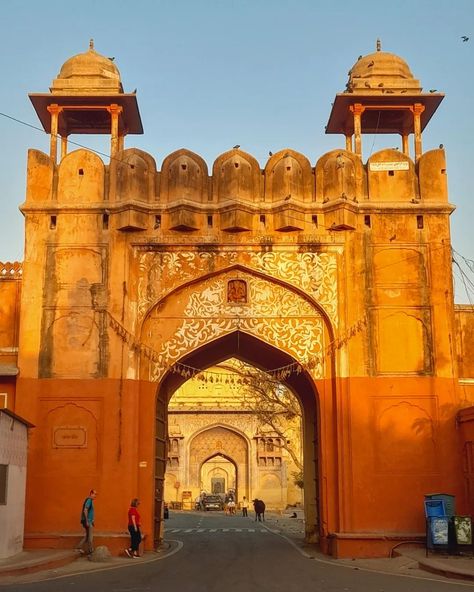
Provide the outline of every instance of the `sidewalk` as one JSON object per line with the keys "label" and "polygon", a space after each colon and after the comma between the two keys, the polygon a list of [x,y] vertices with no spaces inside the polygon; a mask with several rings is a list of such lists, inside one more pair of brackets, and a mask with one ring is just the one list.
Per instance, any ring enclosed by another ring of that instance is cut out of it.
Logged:
{"label": "sidewalk", "polygon": [[132,560],[126,556],[113,556],[104,561],[90,561],[87,556],[82,555],[73,550],[34,550],[24,551],[12,557],[0,561],[0,591],[3,584],[7,585],[59,578],[96,571],[114,569],[126,566],[137,565],[162,559],[174,553],[179,547],[176,543],[170,544],[165,541],[160,549],[155,552],[147,552],[137,560]]}
{"label": "sidewalk", "polygon": [[452,579],[474,580],[474,556],[456,556],[430,552],[427,557],[425,546],[417,546],[401,545],[394,549],[393,558],[363,559],[335,559],[319,552],[315,546],[304,544],[304,521],[302,517],[290,518],[288,511],[282,515],[270,512],[265,515],[265,526],[275,533],[285,537],[306,556],[316,560],[357,569],[365,569],[374,571],[423,577],[428,577],[432,574]]}

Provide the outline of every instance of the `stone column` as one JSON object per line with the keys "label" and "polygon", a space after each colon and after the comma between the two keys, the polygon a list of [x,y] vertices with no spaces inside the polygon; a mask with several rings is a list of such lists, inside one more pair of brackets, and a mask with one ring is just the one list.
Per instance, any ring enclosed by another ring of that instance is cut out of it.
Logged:
{"label": "stone column", "polygon": [[415,103],[411,110],[413,114],[414,120],[414,139],[415,157],[415,161],[418,160],[422,153],[421,123],[421,115],[426,107],[419,103]]}
{"label": "stone column", "polygon": [[347,134],[345,135],[346,143],[346,150],[350,152],[352,152],[353,151],[352,146],[352,136],[351,134]]}
{"label": "stone column", "polygon": [[116,194],[116,184],[117,162],[117,155],[120,149],[119,126],[119,117],[122,111],[122,108],[116,104],[111,104],[107,109],[111,116],[111,146],[110,153],[109,176],[109,199],[114,201]]}
{"label": "stone column", "polygon": [[360,103],[356,103],[350,107],[354,117],[354,152],[360,156],[362,155],[361,136],[361,116],[365,109]]}
{"label": "stone column", "polygon": [[63,109],[56,104],[52,104],[47,107],[48,112],[51,114],[51,120],[50,143],[50,156],[54,163],[57,164],[57,150],[58,128],[58,123],[59,115],[62,110]]}
{"label": "stone column", "polygon": [[407,156],[409,156],[409,148],[408,135],[407,133],[403,133],[401,134],[402,140],[402,152]]}
{"label": "stone column", "polygon": [[107,109],[111,115],[111,158],[115,157],[118,152],[119,148],[119,117],[122,111],[122,107],[121,107],[116,104],[111,104]]}
{"label": "stone column", "polygon": [[67,136],[61,136],[61,161],[67,154],[68,139]]}

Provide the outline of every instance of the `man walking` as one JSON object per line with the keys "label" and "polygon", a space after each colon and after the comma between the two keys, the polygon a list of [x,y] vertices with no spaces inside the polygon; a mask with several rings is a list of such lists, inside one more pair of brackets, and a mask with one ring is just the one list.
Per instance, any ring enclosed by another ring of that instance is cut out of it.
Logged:
{"label": "man walking", "polygon": [[97,490],[91,489],[88,497],[84,500],[81,513],[81,523],[84,529],[84,536],[76,548],[78,550],[84,555],[83,545],[87,544],[87,554],[91,555],[93,551],[93,542],[94,512],[94,506],[93,502],[97,495]]}
{"label": "man walking", "polygon": [[242,516],[244,517],[248,517],[248,514],[249,502],[245,496],[244,496],[241,504],[242,512]]}

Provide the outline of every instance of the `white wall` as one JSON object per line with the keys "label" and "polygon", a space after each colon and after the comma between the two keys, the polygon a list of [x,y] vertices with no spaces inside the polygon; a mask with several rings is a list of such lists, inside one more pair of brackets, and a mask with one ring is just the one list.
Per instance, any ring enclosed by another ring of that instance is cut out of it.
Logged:
{"label": "white wall", "polygon": [[22,551],[23,547],[24,518],[25,508],[26,467],[27,461],[27,428],[24,424],[0,411],[0,464],[9,464],[6,505],[0,504],[0,559],[11,556]]}

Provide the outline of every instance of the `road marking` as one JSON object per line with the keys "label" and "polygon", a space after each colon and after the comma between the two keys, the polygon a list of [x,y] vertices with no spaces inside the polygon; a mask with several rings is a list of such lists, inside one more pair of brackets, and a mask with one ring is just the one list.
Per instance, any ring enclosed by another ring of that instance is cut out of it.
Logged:
{"label": "road marking", "polygon": [[214,533],[219,532],[232,533],[236,532],[241,533],[254,533],[256,532],[265,534],[269,532],[269,530],[262,528],[258,529],[250,528],[199,528],[196,527],[187,529],[179,528],[172,529],[164,531],[168,534],[185,533],[207,533],[205,532]]}

